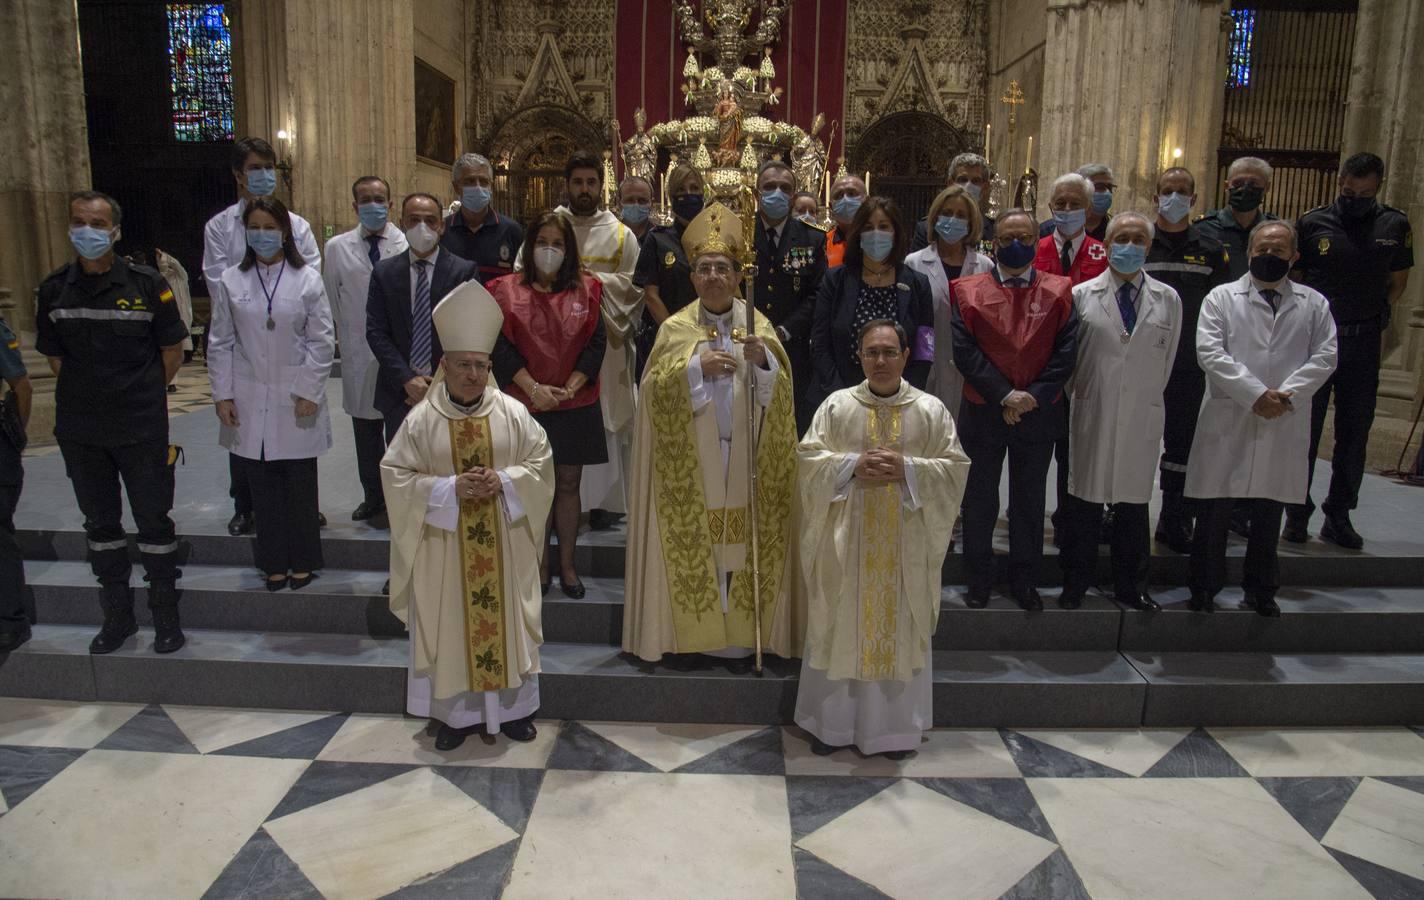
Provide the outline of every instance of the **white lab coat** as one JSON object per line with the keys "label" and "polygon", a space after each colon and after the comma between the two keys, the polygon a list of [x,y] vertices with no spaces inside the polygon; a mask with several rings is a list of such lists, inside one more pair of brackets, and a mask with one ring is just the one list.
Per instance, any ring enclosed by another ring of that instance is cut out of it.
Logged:
{"label": "white lab coat", "polygon": [[1182,325],[1182,304],[1175,289],[1143,273],[1134,329],[1126,344],[1122,339],[1126,332],[1116,296],[1120,283],[1109,270],[1073,288],[1073,302],[1079,317],[1077,363],[1069,385],[1071,399],[1069,492],[1075,496],[1095,504],[1122,503],[1145,504],[1150,500],[1161,447],[1165,421],[1163,395],[1171,374]]}
{"label": "white lab coat", "polygon": [[[906,256],[906,266],[925,275],[929,281],[933,300],[935,343],[935,353],[925,391],[936,396],[945,404],[953,417],[957,418],[965,380],[953,364],[949,281],[946,276],[938,252],[937,241],[932,239],[930,245]],[[993,267],[993,260],[967,246],[960,277],[989,272]]]}
{"label": "white lab coat", "polygon": [[[247,202],[240,200],[207,220],[204,231],[204,254],[202,264],[203,276],[208,286],[210,298],[220,287],[223,274],[230,267],[238,265],[247,251],[246,230],[241,217]],[[290,212],[293,240],[298,250],[309,265],[319,272],[321,265],[321,256],[309,222],[294,212]]]}
{"label": "white lab coat", "polygon": [[[1203,301],[1196,339],[1198,360],[1206,374],[1207,386],[1190,455],[1185,493],[1194,498],[1260,498],[1300,504],[1306,497],[1312,396],[1334,371],[1336,360],[1336,332],[1326,299],[1319,292],[1287,279],[1280,284],[1279,312],[1273,316],[1269,303],[1261,296],[1249,274],[1235,282],[1214,288]],[[1271,421],[1255,415],[1251,407],[1267,388],[1293,392],[1293,410]]]}
{"label": "white lab coat", "polygon": [[[369,247],[364,230],[359,227],[335,236],[326,243],[322,275],[335,324],[341,352],[342,409],[353,418],[380,420],[384,416],[373,406],[378,366],[366,340],[366,315],[368,288],[373,266],[369,258]],[[391,222],[386,223],[378,249],[383,260],[406,251],[408,245],[403,232]]]}
{"label": "white lab coat", "polygon": [[[332,446],[331,427],[324,392],[334,355],[335,339],[331,315],[320,273],[312,266],[286,267],[274,292],[271,315],[277,327],[267,330],[267,300],[259,279],[259,267],[270,290],[282,266],[265,267],[258,263],[245,272],[235,265],[222,274],[220,296],[215,296],[208,350],[208,365],[213,399],[235,401],[239,427],[221,426],[220,444],[235,454],[251,460],[305,459],[319,456]],[[319,406],[315,415],[298,419],[294,412],[297,397],[313,401]]]}

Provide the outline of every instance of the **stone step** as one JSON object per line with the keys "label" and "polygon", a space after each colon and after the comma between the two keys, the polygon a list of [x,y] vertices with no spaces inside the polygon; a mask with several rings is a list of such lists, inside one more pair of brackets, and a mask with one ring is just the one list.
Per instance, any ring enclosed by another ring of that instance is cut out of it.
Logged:
{"label": "stone step", "polygon": [[[1130,727],[1138,725],[1357,725],[1424,722],[1424,654],[1119,653],[1107,651],[935,652],[934,724],[971,727]],[[115,653],[96,657],[87,653],[91,627],[44,624],[24,647],[0,661],[0,695],[54,699],[395,713],[403,708],[408,644],[402,639],[190,630],[188,646],[164,657],[151,652],[151,633],[145,630]],[[764,675],[733,674],[721,668],[683,673],[631,659],[609,646],[551,643],[543,648],[542,714],[550,718],[767,724],[788,723],[793,713],[799,663],[769,658]]]}
{"label": "stone step", "polygon": [[[1210,617],[1188,611],[1185,588],[1157,589],[1153,594],[1165,607],[1159,614],[1125,610],[1106,597],[1092,592],[1080,610],[1066,611],[1055,607],[1056,591],[1044,591],[1045,612],[1026,614],[997,593],[986,609],[968,609],[959,590],[945,587],[934,645],[935,650],[1033,651],[1424,652],[1424,589],[1360,588],[1329,590],[1283,589],[1278,598],[1286,614],[1278,619],[1264,619],[1241,607],[1241,591],[1231,588],[1218,597],[1220,611]],[[400,637],[406,632],[381,593],[385,573],[363,570],[327,569],[305,590],[267,592],[257,571],[247,567],[186,566],[181,584],[183,621],[188,628],[240,631]],[[621,642],[624,584],[620,579],[588,577],[584,599],[568,599],[555,584],[544,599],[544,631],[547,642],[616,646]],[[28,561],[25,566],[41,623],[98,626],[101,620],[93,578],[86,564],[72,561]],[[150,621],[142,579],[137,570],[132,578],[137,594],[136,613],[143,624]]]}
{"label": "stone step", "polygon": [[[1403,587],[1424,585],[1424,557],[1399,551],[1396,543],[1378,552],[1348,551],[1316,540],[1302,548],[1281,543],[1280,570],[1282,585],[1309,587]],[[325,565],[330,568],[384,572],[388,569],[389,545],[387,532],[345,522],[323,531],[322,544]],[[251,537],[232,537],[212,530],[204,533],[179,533],[180,554],[183,565],[251,566],[254,557]],[[621,528],[581,534],[575,560],[580,573],[603,578],[622,578],[625,573],[626,534]],[[88,547],[82,530],[36,530],[21,528],[16,532],[24,558],[34,561],[85,560]],[[1151,567],[1154,584],[1186,585],[1189,558],[1154,545]],[[1062,584],[1056,551],[1049,545],[1037,574],[1039,584],[1048,587]],[[1245,542],[1233,536],[1228,552],[1228,584],[1240,584]],[[941,575],[944,585],[965,584],[964,558],[953,552],[946,559]],[[996,541],[998,582],[1008,582],[1007,546],[1002,529]],[[1112,581],[1105,547],[1097,566],[1100,584]],[[136,563],[139,559],[133,536],[129,552]]]}

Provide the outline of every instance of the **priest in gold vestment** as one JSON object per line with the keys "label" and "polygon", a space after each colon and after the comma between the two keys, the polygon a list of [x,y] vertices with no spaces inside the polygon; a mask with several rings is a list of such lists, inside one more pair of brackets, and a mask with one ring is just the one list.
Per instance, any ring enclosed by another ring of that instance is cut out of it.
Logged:
{"label": "priest in gold vestment", "polygon": [[743,248],[742,226],[729,208],[713,203],[691,222],[682,237],[699,299],[663,321],[645,369],[636,416],[628,544],[623,649],[644,659],[686,668],[707,664],[707,656],[723,657],[734,673],[749,669],[755,641],[748,513],[748,382],[760,425],[756,448],[759,579],[763,647],[781,657],[799,657],[804,620],[804,600],[798,603],[796,555],[789,539],[795,487],[795,425],[789,362],[768,319],[756,317],[755,337],[746,335],[746,304],[736,293],[743,279],[738,260]]}
{"label": "priest in gold vestment", "polygon": [[833,393],[818,410],[800,447],[801,555],[807,583],[809,620],[794,721],[813,736],[812,751],[823,756],[852,745],[864,753],[901,759],[918,746],[922,732],[932,725],[932,640],[940,608],[941,571],[971,463],[960,446],[952,417],[938,398],[914,388],[900,376],[908,359],[908,336],[894,321],[872,320],[861,329],[859,347],[865,382]]}
{"label": "priest in gold vestment", "polygon": [[554,487],[554,467],[547,437],[522,404],[501,393],[490,378],[490,355],[504,321],[497,303],[478,282],[463,283],[436,306],[432,317],[444,352],[438,376],[425,398],[412,409],[388,448],[380,466],[391,526],[390,607],[408,625],[410,645],[407,712],[440,722],[436,749],[451,750],[480,727],[522,742],[535,738],[534,715],[538,708],[539,647],[542,640],[539,558]]}

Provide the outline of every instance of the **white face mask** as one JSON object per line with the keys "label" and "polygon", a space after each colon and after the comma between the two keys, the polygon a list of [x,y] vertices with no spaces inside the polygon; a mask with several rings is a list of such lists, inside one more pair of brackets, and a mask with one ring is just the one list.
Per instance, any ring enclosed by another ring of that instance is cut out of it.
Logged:
{"label": "white face mask", "polygon": [[565,251],[559,248],[546,246],[544,247],[536,247],[534,251],[534,263],[540,273],[546,275],[555,275],[559,270],[565,257]]}
{"label": "white face mask", "polygon": [[422,222],[405,231],[406,238],[411,248],[418,254],[425,254],[431,251],[436,245],[439,236],[426,223]]}

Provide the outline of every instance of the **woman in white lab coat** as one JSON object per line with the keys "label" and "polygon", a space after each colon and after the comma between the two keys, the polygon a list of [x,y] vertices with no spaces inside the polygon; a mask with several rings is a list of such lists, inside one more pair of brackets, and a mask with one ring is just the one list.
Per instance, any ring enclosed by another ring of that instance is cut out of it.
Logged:
{"label": "woman in white lab coat", "polygon": [[322,564],[317,493],[317,458],[333,444],[324,391],[334,356],[335,339],[331,314],[320,272],[305,262],[293,241],[291,219],[285,206],[273,197],[254,199],[242,213],[248,248],[241,262],[222,273],[222,290],[215,292],[207,364],[221,428],[220,442],[246,465],[254,494],[256,566],[266,575],[268,590],[305,587]]}
{"label": "woman in white lab coat", "polygon": [[907,256],[906,265],[924,274],[929,281],[933,299],[935,339],[935,356],[928,378],[926,390],[940,399],[956,418],[961,401],[964,379],[955,367],[952,358],[950,283],[953,279],[988,272],[994,267],[992,259],[974,250],[982,236],[982,215],[977,204],[962,185],[955,184],[943,190],[933,202],[926,218],[929,233],[935,237],[928,246]]}

